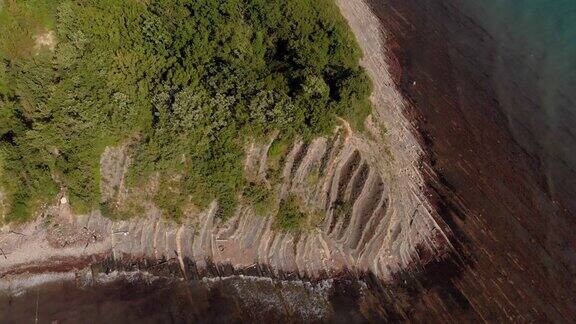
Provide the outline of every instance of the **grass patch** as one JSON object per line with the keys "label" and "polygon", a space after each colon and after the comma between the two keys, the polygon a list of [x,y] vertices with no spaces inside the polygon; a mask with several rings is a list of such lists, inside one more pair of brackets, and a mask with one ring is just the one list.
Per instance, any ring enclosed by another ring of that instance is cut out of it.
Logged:
{"label": "grass patch", "polygon": [[292,141],[288,139],[282,138],[276,138],[272,143],[268,151],[267,162],[267,168],[268,166],[267,174],[270,179],[274,182],[279,182],[282,177],[282,169],[284,160],[290,148]]}
{"label": "grass patch", "polygon": [[301,210],[301,203],[297,197],[291,194],[289,197],[281,202],[278,212],[276,216],[276,220],[275,224],[276,228],[282,231],[295,233],[300,231],[307,218],[307,214]]}
{"label": "grass patch", "polygon": [[244,187],[243,191],[242,196],[244,203],[251,205],[256,213],[257,214],[262,216],[267,214],[273,206],[274,200],[274,196],[272,191],[268,189],[264,184],[251,182]]}
{"label": "grass patch", "polygon": [[120,206],[115,204],[111,202],[100,202],[99,209],[102,215],[103,216],[112,220],[126,220],[132,217],[137,216],[141,216],[145,215],[146,211],[144,206],[133,199],[129,199],[129,200]]}
{"label": "grass patch", "polygon": [[318,183],[319,183],[320,177],[320,172],[318,167],[316,165],[308,174],[306,177],[306,182],[309,187],[314,188],[315,188]]}

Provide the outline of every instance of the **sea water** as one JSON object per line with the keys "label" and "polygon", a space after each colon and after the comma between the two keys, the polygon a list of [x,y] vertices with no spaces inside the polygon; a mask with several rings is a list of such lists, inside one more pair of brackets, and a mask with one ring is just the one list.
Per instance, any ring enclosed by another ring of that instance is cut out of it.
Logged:
{"label": "sea water", "polygon": [[462,11],[483,28],[494,40],[496,57],[492,65],[493,69],[492,74],[497,96],[515,140],[531,155],[539,161],[551,198],[555,200],[560,199],[569,213],[576,212],[576,201],[574,194],[576,190],[576,0],[462,0],[460,4]]}
{"label": "sea water", "polygon": [[[572,211],[576,210],[576,199],[572,199],[576,186],[576,0],[459,0],[459,7],[495,40],[489,46],[495,46],[496,59],[491,66],[498,99],[510,129],[517,142],[530,154],[540,162],[551,197],[562,197]],[[189,312],[193,315],[206,316],[205,311],[220,319],[233,319],[234,313],[227,308],[239,304],[240,297],[235,293],[219,293],[217,298],[207,293],[203,295],[196,292],[207,290],[196,283],[192,302],[188,301],[188,290],[172,283],[148,289],[148,284],[133,283],[129,285],[115,285],[111,288],[95,287],[58,286],[34,290],[8,301],[0,299],[0,318],[10,315],[12,319],[29,320],[36,318],[43,320],[56,318],[76,320],[96,319],[104,315],[114,320],[141,319],[145,315],[148,319],[167,320]],[[264,288],[260,287],[255,292],[255,305],[269,304],[270,295],[260,292]],[[296,290],[294,299],[302,294],[308,297],[311,293]],[[215,306],[217,315],[206,310],[210,304]],[[198,305],[198,310],[189,307],[192,303]],[[74,307],[63,308],[73,303]],[[242,299],[247,297],[243,290]]]}

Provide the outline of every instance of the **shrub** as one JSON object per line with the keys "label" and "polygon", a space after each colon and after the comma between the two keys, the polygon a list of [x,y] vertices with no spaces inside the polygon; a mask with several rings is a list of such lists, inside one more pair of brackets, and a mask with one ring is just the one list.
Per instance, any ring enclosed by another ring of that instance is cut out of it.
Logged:
{"label": "shrub", "polygon": [[307,217],[305,213],[301,209],[301,204],[298,200],[294,195],[290,195],[287,199],[283,200],[280,204],[279,210],[276,217],[276,227],[282,231],[291,232],[298,232],[301,228],[305,221]]}
{"label": "shrub", "polygon": [[255,212],[259,215],[266,215],[273,206],[273,192],[267,188],[262,184],[258,183],[250,182],[244,188],[242,196],[245,203],[249,204],[253,207]]}

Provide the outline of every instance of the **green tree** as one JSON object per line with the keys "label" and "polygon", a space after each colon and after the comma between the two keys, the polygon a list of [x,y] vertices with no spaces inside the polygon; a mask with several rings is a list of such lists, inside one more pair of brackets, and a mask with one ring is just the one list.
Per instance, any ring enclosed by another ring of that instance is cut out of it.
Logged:
{"label": "green tree", "polygon": [[[132,163],[129,183],[135,187],[144,185],[152,174],[160,173],[160,187],[154,199],[171,217],[179,217],[186,205],[206,206],[213,198],[218,200],[222,218],[234,213],[237,198],[245,187],[242,162],[245,143],[252,138],[265,138],[277,130],[284,143],[299,135],[307,139],[332,131],[338,116],[348,119],[360,128],[370,109],[368,96],[372,87],[365,73],[357,64],[361,53],[332,0],[59,0],[10,0],[0,12],[0,152],[2,159],[0,186],[6,193],[12,219],[24,219],[62,190],[66,190],[75,211],[86,212],[100,206],[99,159],[106,146],[131,140]],[[54,47],[38,47],[37,36],[54,32]]]}

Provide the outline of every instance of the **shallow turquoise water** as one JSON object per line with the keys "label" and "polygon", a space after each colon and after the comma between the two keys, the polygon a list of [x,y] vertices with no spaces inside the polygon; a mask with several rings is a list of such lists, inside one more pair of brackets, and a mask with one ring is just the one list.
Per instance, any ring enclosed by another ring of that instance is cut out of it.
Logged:
{"label": "shallow turquoise water", "polygon": [[[513,55],[523,63],[541,73],[538,84],[544,94],[552,95],[557,90],[575,90],[574,85],[564,83],[570,81],[575,82],[576,68],[576,0],[465,0],[464,5],[469,12],[498,42],[502,56]],[[553,105],[555,100],[549,100],[548,104]]]}
{"label": "shallow turquoise water", "polygon": [[552,197],[562,195],[568,203],[571,210],[576,210],[576,199],[567,198],[568,193],[576,188],[576,0],[462,0],[462,6],[465,12],[495,39],[497,57],[493,72],[497,93],[510,127],[516,139],[526,150],[539,159]]}

